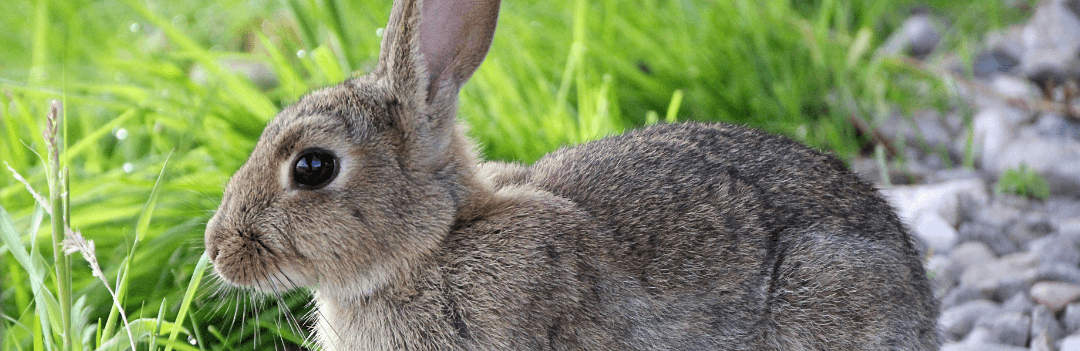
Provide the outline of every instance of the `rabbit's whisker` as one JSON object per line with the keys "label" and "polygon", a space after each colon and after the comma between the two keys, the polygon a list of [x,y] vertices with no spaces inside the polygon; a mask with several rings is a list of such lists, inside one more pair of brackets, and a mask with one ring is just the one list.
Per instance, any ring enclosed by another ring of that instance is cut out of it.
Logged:
{"label": "rabbit's whisker", "polygon": [[[284,301],[281,294],[275,294],[275,297],[280,308],[285,312],[285,316],[293,326],[295,326],[297,331],[299,332],[300,326],[299,322],[295,318],[292,312],[289,307]],[[287,275],[280,269],[280,266],[277,266],[278,270],[285,279],[289,279]],[[276,278],[271,277],[272,280]]]}

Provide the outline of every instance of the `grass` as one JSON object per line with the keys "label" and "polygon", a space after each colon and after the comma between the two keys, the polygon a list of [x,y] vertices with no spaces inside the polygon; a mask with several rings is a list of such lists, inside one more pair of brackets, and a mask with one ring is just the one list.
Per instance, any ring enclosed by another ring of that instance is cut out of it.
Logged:
{"label": "grass", "polygon": [[[307,296],[302,292],[274,300],[224,288],[205,278],[201,230],[220,199],[225,180],[243,163],[268,119],[313,88],[331,85],[372,68],[390,3],[384,0],[224,0],[211,3],[132,0],[6,0],[0,20],[0,120],[0,158],[46,196],[56,219],[12,176],[0,176],[0,235],[0,350],[31,350],[124,348],[203,350],[264,349],[302,343],[304,332],[293,330],[285,308],[302,317]],[[462,91],[460,113],[488,159],[530,162],[560,146],[580,143],[647,124],[689,120],[726,121],[780,133],[847,158],[858,153],[865,143],[848,120],[950,104],[949,86],[920,71],[873,53],[914,4],[898,0],[870,2],[844,0],[796,1],[626,1],[606,0],[553,2],[524,0],[505,2],[490,57]],[[1020,18],[1025,13],[994,2],[934,0],[926,4],[954,21],[955,31],[944,39],[950,51],[974,52],[977,35]],[[57,248],[66,226],[94,242],[102,276],[98,278],[83,259],[61,255]],[[43,137],[51,100],[59,101],[58,152],[54,159]],[[249,75],[251,69],[273,73]]]}
{"label": "grass", "polygon": [[1049,185],[1046,179],[1032,170],[1027,164],[1021,163],[1018,167],[1007,169],[1001,176],[993,188],[996,194],[1006,193],[1019,195],[1024,197],[1035,198],[1046,200],[1050,195]]}

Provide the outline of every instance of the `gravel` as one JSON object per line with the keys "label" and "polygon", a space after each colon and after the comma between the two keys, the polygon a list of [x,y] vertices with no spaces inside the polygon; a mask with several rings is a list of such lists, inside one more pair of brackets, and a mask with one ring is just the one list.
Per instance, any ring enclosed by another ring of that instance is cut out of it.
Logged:
{"label": "gravel", "polygon": [[[882,133],[900,141],[908,163],[889,165],[885,173],[873,159],[855,159],[852,167],[868,180],[875,181],[924,248],[928,275],[941,308],[939,327],[944,343],[941,350],[1080,350],[1080,117],[1016,107],[1015,100],[1032,101],[1046,100],[1080,106],[1080,98],[1068,102],[1063,89],[1080,85],[1080,0],[1042,0],[1028,21],[987,37],[984,52],[974,56],[975,82],[987,89],[961,89],[961,95],[974,110],[969,121],[956,112],[917,112],[909,116],[896,114],[876,124]],[[935,56],[942,50],[933,46],[947,26],[927,13],[915,13],[889,40],[888,55]],[[1051,197],[1040,199],[1002,193],[994,187],[1005,172],[1024,165],[1046,180]],[[889,174],[891,179],[915,179],[918,184],[898,185],[881,183],[881,174]],[[968,152],[974,152],[974,169],[958,169]]]}

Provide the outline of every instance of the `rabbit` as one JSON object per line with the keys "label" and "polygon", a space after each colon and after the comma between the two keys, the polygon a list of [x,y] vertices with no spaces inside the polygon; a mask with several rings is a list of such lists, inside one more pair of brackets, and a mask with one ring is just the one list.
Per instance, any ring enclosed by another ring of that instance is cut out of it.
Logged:
{"label": "rabbit", "polygon": [[937,310],[915,242],[887,202],[834,157],[782,137],[734,125],[710,123],[662,124],[555,151],[531,165],[481,161],[463,126],[456,121],[457,94],[488,53],[498,17],[499,0],[396,0],[393,5],[376,67],[371,73],[312,93],[284,110],[266,126],[249,159],[228,182],[220,207],[206,225],[205,246],[217,276],[231,284],[274,294],[298,288],[313,288],[315,344],[326,350],[934,350],[938,349]]}

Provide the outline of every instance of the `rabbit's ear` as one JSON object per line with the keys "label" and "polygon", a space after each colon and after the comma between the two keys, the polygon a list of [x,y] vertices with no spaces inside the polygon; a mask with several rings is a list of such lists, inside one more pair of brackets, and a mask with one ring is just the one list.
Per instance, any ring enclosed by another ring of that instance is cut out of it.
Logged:
{"label": "rabbit's ear", "polygon": [[444,115],[446,111],[453,118],[458,91],[485,58],[491,43],[496,24],[500,0],[397,0],[394,4],[388,24],[384,33],[379,62],[375,73],[389,79],[392,86],[397,92],[410,95],[434,110],[428,112],[434,115]]}

